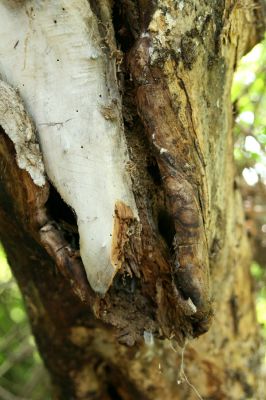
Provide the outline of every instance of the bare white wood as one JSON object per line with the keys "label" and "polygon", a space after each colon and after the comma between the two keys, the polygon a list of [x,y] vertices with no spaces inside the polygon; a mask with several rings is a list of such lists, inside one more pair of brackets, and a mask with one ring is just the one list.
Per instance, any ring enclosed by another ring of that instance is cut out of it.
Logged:
{"label": "bare white wood", "polygon": [[96,18],[90,8],[88,0],[65,1],[61,0],[10,1],[0,0],[0,72],[2,79],[18,89],[29,113],[36,125],[47,175],[65,201],[76,213],[80,239],[80,251],[90,284],[95,291],[104,294],[109,288],[118,267],[111,262],[111,246],[114,218],[115,203],[120,200],[130,207],[137,218],[137,213],[130,180],[125,168],[128,157],[121,121],[120,100],[114,79],[108,76],[110,70],[107,66],[114,62],[104,54]]}

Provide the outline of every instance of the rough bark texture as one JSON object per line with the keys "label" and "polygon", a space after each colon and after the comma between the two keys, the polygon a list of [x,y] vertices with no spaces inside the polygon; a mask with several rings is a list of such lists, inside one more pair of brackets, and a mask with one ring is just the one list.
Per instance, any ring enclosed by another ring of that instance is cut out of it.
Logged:
{"label": "rough bark texture", "polygon": [[[182,1],[166,0],[157,2],[122,0],[112,5],[104,1],[91,1],[91,6],[98,19],[106,53],[117,60],[119,84],[122,96],[125,132],[130,158],[128,165],[142,228],[132,222],[131,214],[123,204],[117,203],[112,257],[122,265],[106,297],[97,296],[89,287],[79,255],[75,219],[54,188],[47,183],[41,188],[36,186],[26,171],[19,169],[13,144],[2,129],[0,133],[0,238],[5,247],[9,262],[23,294],[39,349],[52,378],[56,399],[196,399],[198,391],[204,399],[256,399],[257,393],[259,358],[259,344],[249,271],[250,253],[244,230],[241,200],[234,178],[232,124],[230,93],[232,78],[237,62],[260,38],[264,22],[262,2],[238,1]],[[107,26],[112,21],[116,35],[117,49],[110,48]],[[213,322],[209,332],[196,340],[192,340],[208,330],[213,316]],[[113,21],[106,20],[111,8]],[[123,255],[116,243],[123,243]]]}

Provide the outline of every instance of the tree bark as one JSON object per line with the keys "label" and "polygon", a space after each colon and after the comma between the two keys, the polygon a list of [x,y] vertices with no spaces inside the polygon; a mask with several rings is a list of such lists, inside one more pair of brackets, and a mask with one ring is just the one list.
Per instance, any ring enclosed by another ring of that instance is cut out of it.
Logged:
{"label": "tree bark", "polygon": [[[232,116],[230,94],[233,74],[239,59],[260,40],[264,27],[263,1],[188,1],[160,0],[156,2],[123,0],[111,4],[106,0],[86,2],[81,0],[71,4],[59,1],[60,8],[53,22],[64,28],[64,13],[70,14],[77,5],[79,18],[89,14],[102,49],[100,67],[105,73],[106,84],[115,94],[115,118],[112,107],[105,105],[101,112],[107,121],[112,121],[118,153],[126,144],[125,169],[131,179],[129,184],[112,165],[104,200],[91,194],[94,201],[112,210],[105,224],[113,223],[112,238],[107,245],[111,262],[104,270],[97,257],[84,268],[88,258],[80,247],[89,248],[90,226],[82,233],[78,202],[65,194],[53,171],[41,130],[37,131],[48,179],[40,184],[36,183],[36,144],[33,133],[29,142],[23,139],[32,125],[26,113],[31,115],[38,129],[38,112],[34,113],[34,104],[46,104],[40,94],[36,92],[31,103],[26,87],[17,94],[11,86],[20,86],[20,75],[10,69],[10,50],[5,53],[1,74],[6,83],[1,85],[0,116],[0,238],[6,250],[9,262],[22,292],[38,347],[52,378],[55,399],[196,399],[238,399],[259,398],[259,340],[249,268],[251,255],[244,228],[244,219],[240,194],[236,185],[233,158]],[[2,1],[1,6],[14,20],[24,6],[34,24],[46,9],[53,15],[53,5],[49,0],[42,2]],[[106,166],[99,164],[96,169],[108,174]],[[97,179],[87,176],[96,183],[89,190],[97,192]],[[106,234],[102,221],[96,229]],[[22,163],[20,153],[32,162]],[[113,192],[117,177],[120,189]],[[84,126],[81,116],[76,127]],[[71,103],[71,92],[65,101]],[[121,164],[123,150],[118,158]],[[91,82],[86,82],[89,91]],[[31,157],[34,148],[34,163]]]}

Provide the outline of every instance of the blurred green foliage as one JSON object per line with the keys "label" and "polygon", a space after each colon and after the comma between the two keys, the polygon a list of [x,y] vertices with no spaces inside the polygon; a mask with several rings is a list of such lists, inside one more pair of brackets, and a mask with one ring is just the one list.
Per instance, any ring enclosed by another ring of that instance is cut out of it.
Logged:
{"label": "blurred green foliage", "polygon": [[38,400],[49,399],[49,380],[35,345],[34,339],[31,333],[21,295],[7,263],[3,249],[0,244],[0,400]]}
{"label": "blurred green foliage", "polygon": [[266,288],[265,284],[266,272],[265,268],[262,268],[258,263],[254,262],[253,262],[251,266],[251,272],[254,278],[257,282],[257,299],[256,303],[257,309],[257,315],[259,323],[261,324],[263,328],[262,332],[265,339],[266,341]]}
{"label": "blurred green foliage", "polygon": [[266,91],[265,87],[266,81],[266,38],[263,42],[254,47],[250,53],[243,57],[234,78],[232,89],[232,99],[235,116],[235,121],[234,132],[236,137],[234,153],[236,162],[240,172],[243,173],[244,177],[248,184],[254,185],[260,180],[266,185],[266,155],[265,151],[266,141]]}
{"label": "blurred green foliage", "polygon": [[[266,89],[266,37],[263,42],[254,47],[242,60],[234,77],[232,88],[232,99],[235,121],[234,129],[235,139],[235,143],[234,154],[239,175],[243,177],[246,184],[254,189],[252,193],[254,206],[252,216],[257,220],[256,222],[260,245],[255,251],[264,252],[264,257],[257,257],[261,260],[266,259],[266,200],[265,196],[266,192]],[[258,320],[262,327],[262,333],[266,341],[266,266],[262,260],[260,264],[254,261],[251,267],[251,272],[254,278],[257,297],[256,304]],[[250,192],[246,189],[243,194],[244,200],[246,195],[246,199],[252,204]]]}

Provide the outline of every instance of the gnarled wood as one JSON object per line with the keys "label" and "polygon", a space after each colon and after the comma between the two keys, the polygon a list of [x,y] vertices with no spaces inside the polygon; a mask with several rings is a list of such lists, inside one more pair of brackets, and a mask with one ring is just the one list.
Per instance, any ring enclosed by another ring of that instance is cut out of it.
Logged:
{"label": "gnarled wood", "polygon": [[[230,89],[233,74],[237,61],[259,38],[264,19],[261,7],[248,7],[247,2],[187,1],[158,0],[156,4],[146,1],[121,1],[111,6],[107,1],[91,1],[91,9],[96,16],[105,56],[110,58],[110,69],[117,65],[118,84],[123,97],[124,130],[129,158],[125,168],[130,175],[139,220],[117,199],[114,215],[113,260],[119,267],[111,286],[105,296],[99,296],[89,287],[79,253],[79,239],[74,216],[52,186],[37,187],[26,171],[16,166],[14,146],[2,128],[0,136],[0,237],[6,249],[9,261],[25,299],[34,333],[43,358],[51,374],[57,399],[159,399],[194,399],[196,395],[192,387],[182,380],[182,358],[187,377],[205,399],[256,398],[258,358],[258,339],[249,273],[249,248],[243,230],[243,216],[240,196],[234,185],[234,170],[232,156]],[[111,101],[101,109],[101,115],[109,122],[115,120]],[[215,321],[209,332],[195,341],[187,341],[209,329],[212,313]],[[2,5],[15,8],[19,5],[2,1]],[[176,345],[175,341],[186,347],[183,353]]]}

